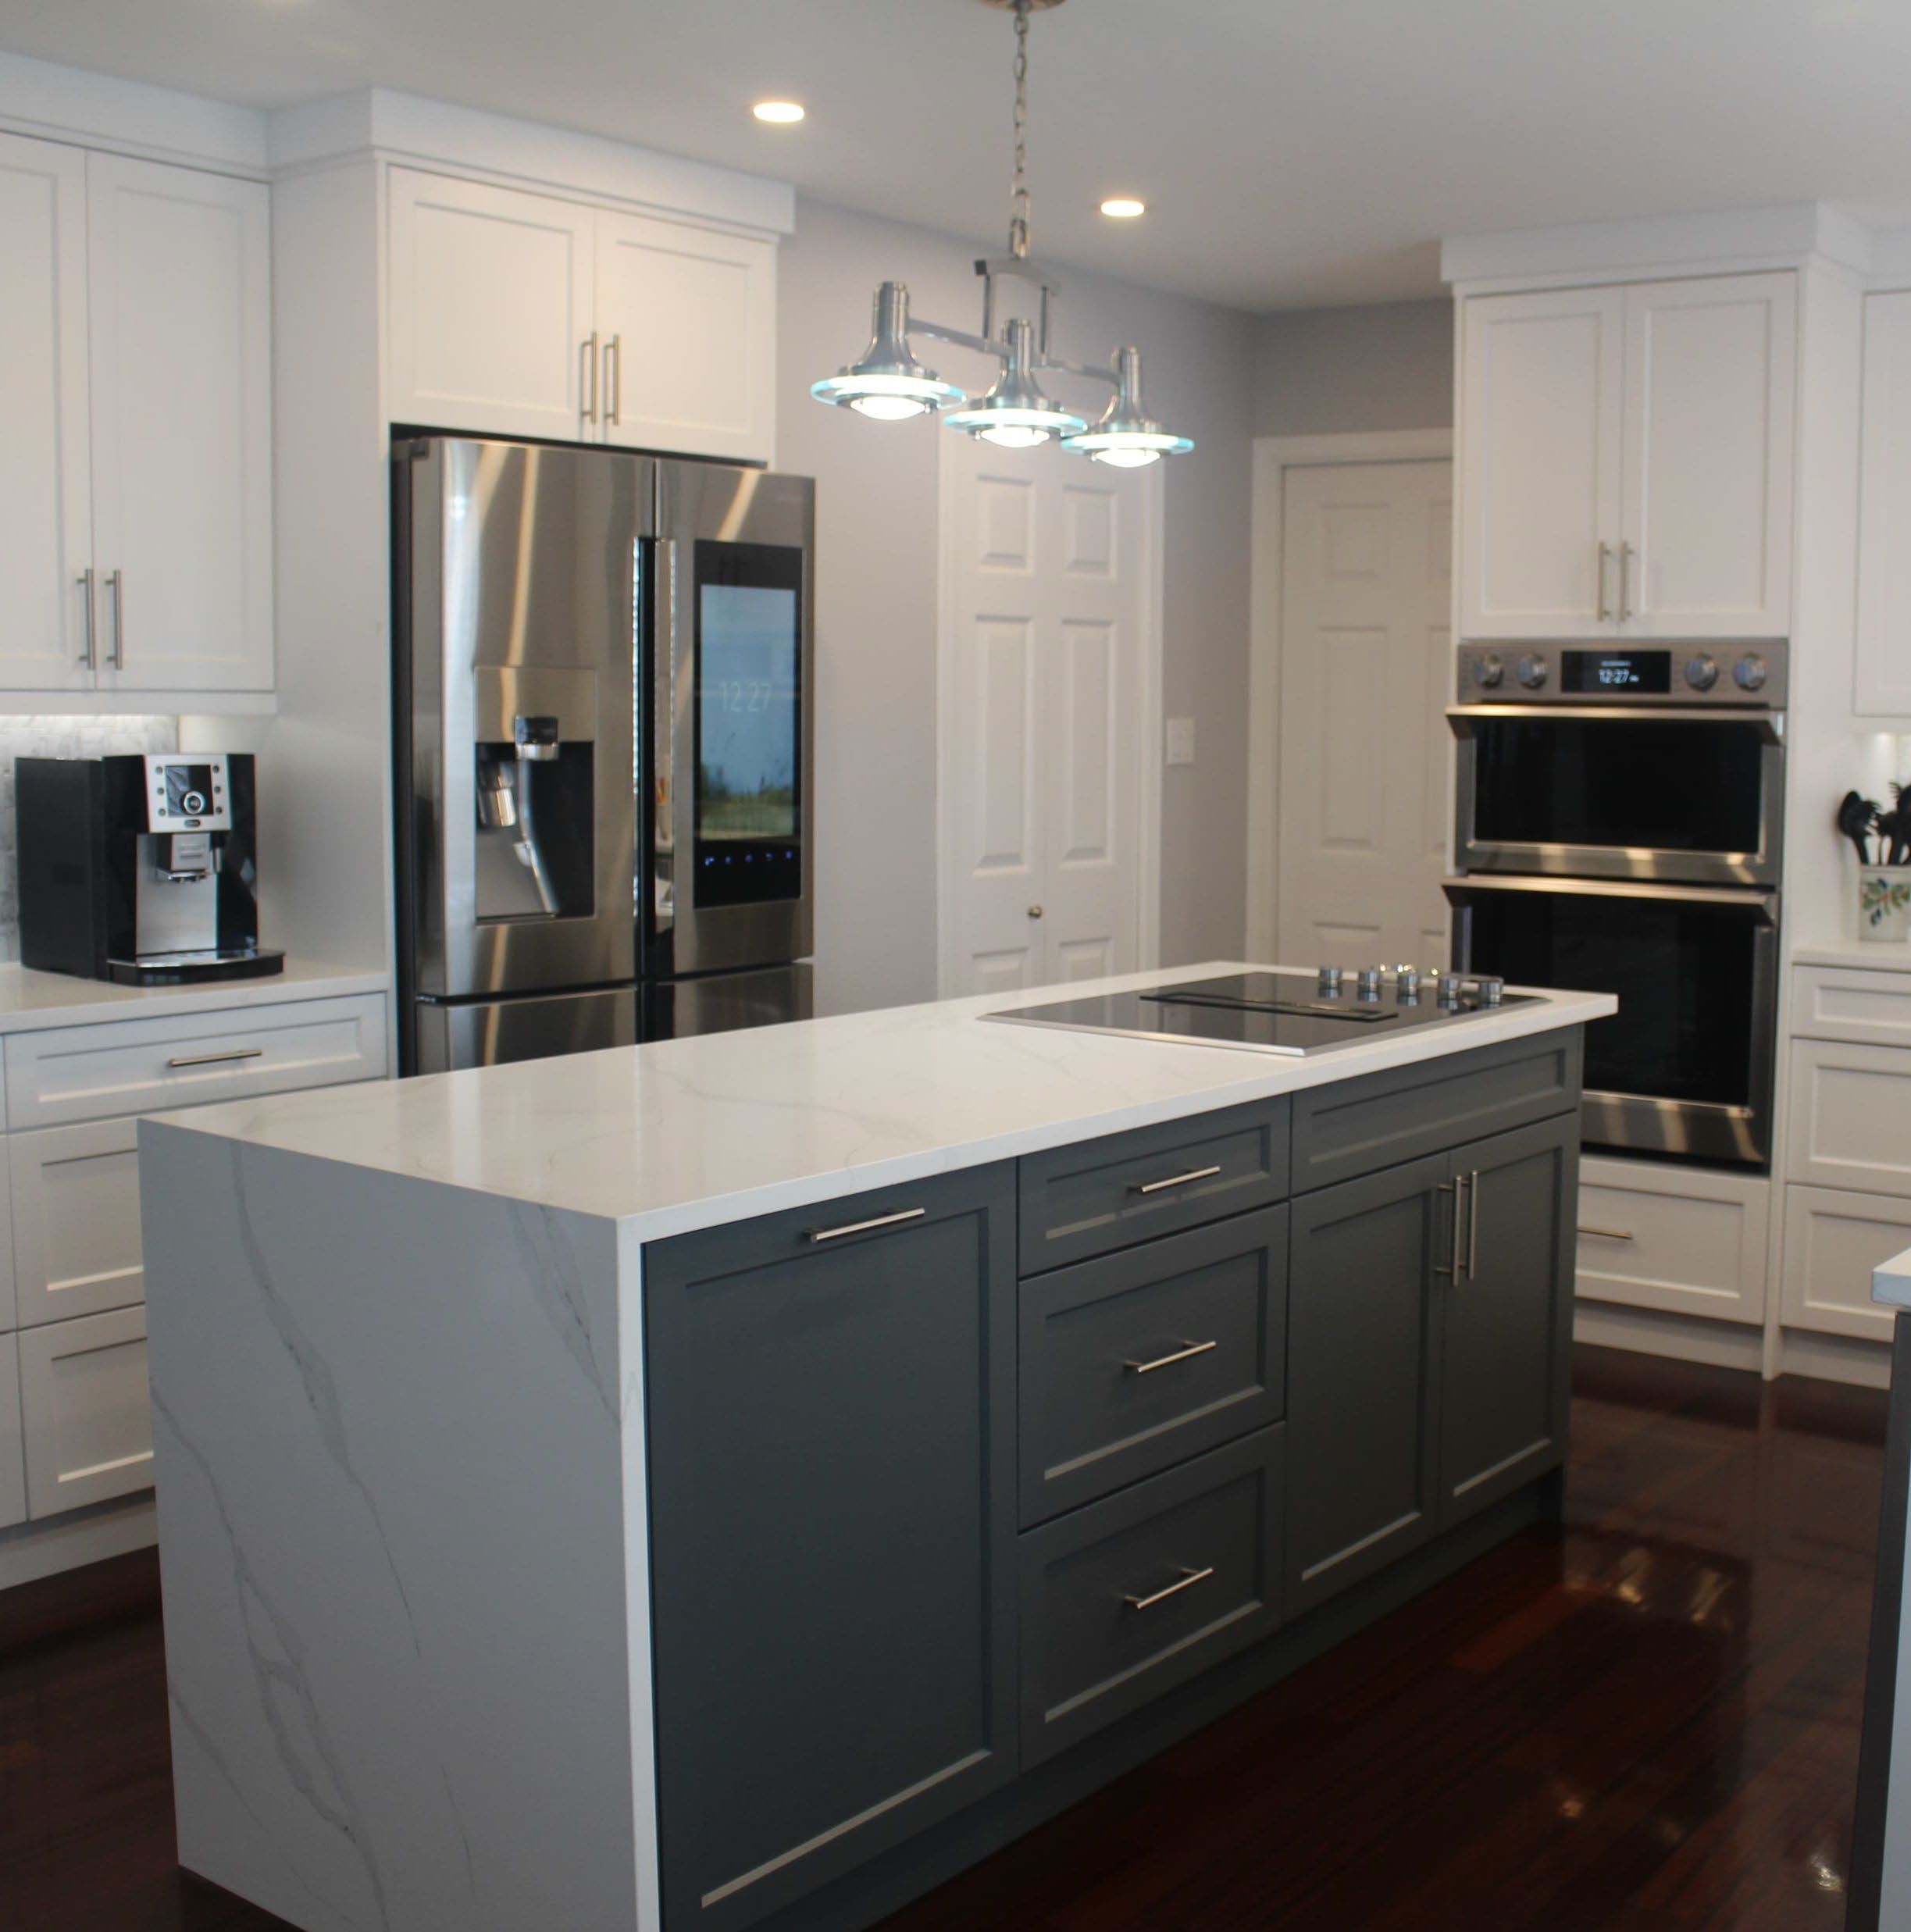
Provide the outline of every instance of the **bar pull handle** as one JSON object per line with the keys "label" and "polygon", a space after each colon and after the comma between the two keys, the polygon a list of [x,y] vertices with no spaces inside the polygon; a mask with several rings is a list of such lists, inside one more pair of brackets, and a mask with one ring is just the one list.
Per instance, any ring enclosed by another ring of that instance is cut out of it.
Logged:
{"label": "bar pull handle", "polygon": [[1148,1182],[1131,1184],[1131,1190],[1138,1195],[1148,1196],[1185,1185],[1220,1175],[1222,1170],[1218,1163]]}
{"label": "bar pull handle", "polygon": [[255,1046],[229,1050],[197,1055],[174,1056],[166,1062],[169,1068],[182,1069],[262,1057],[265,1049]]}
{"label": "bar pull handle", "polygon": [[1468,1281],[1477,1279],[1481,1192],[1481,1177],[1478,1170],[1470,1171],[1467,1192],[1469,1228],[1466,1270]]}
{"label": "bar pull handle", "polygon": [[1624,1242],[1630,1242],[1636,1239],[1633,1231],[1619,1230],[1580,1224],[1577,1228],[1578,1235]]}
{"label": "bar pull handle", "polygon": [[804,1230],[804,1239],[814,1244],[820,1244],[854,1235],[895,1226],[925,1218],[927,1210],[916,1207],[833,1228]]}
{"label": "bar pull handle", "polygon": [[579,394],[581,420],[587,424],[597,421],[598,402],[598,333],[594,330],[580,345]]}
{"label": "bar pull handle", "polygon": [[1214,1568],[1210,1566],[1197,1569],[1182,1567],[1177,1581],[1152,1593],[1143,1595],[1125,1594],[1122,1600],[1129,1608],[1139,1611],[1153,1607],[1178,1595],[1201,1581],[1214,1577]]}
{"label": "bar pull handle", "polygon": [[1610,615],[1610,608],[1607,594],[1608,569],[1610,559],[1611,545],[1602,540],[1597,546],[1597,620],[1601,622],[1607,621]]}
{"label": "bar pull handle", "polygon": [[1465,1222],[1467,1176],[1457,1175],[1453,1182],[1439,1184],[1436,1192],[1455,1196],[1449,1265],[1435,1267],[1434,1273],[1459,1280],[1462,1273]]}
{"label": "bar pull handle", "polygon": [[80,572],[77,580],[83,592],[84,631],[84,647],[80,662],[85,668],[95,668],[97,661],[96,616],[94,599],[94,569],[90,566]]}
{"label": "bar pull handle", "polygon": [[1137,1375],[1144,1375],[1164,1367],[1203,1355],[1218,1349],[1218,1341],[1211,1339],[1205,1342],[1184,1343],[1173,1352],[1146,1361],[1125,1360],[1123,1365],[1125,1371]]}
{"label": "bar pull handle", "polygon": [[622,365],[621,333],[615,333],[605,346],[603,351],[604,391],[604,419],[608,426],[621,424],[621,383]]}
{"label": "bar pull handle", "polygon": [[1635,550],[1629,543],[1622,543],[1619,547],[1619,621],[1624,624],[1634,615],[1631,607],[1631,567]]}
{"label": "bar pull handle", "polygon": [[116,569],[109,573],[105,581],[112,597],[112,622],[111,651],[108,659],[109,667],[116,669],[123,668],[125,662],[124,641],[124,594],[123,571]]}

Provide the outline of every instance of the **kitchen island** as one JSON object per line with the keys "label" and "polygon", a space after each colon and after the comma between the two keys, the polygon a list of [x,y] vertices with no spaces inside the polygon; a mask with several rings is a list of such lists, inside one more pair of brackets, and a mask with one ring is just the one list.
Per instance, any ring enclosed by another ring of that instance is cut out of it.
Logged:
{"label": "kitchen island", "polygon": [[[1581,1029],[1614,1002],[1564,993],[1298,1057],[994,1023],[985,1014],[1049,995],[964,1000],[195,1111],[141,1126],[159,1520],[181,1862],[311,1932],[861,1927],[1203,1723],[1552,1507],[1564,1454]],[[1071,1000],[1246,969],[1220,964],[1054,990]]]}

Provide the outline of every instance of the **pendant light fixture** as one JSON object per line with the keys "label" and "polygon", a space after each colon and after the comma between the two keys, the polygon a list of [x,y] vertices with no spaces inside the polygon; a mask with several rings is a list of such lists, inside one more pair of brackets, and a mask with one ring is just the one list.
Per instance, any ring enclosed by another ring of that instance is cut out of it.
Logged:
{"label": "pendant light fixture", "polygon": [[[907,287],[887,281],[876,290],[872,340],[860,358],[811,388],[815,399],[885,421],[939,412],[950,427],[1003,447],[1028,448],[1059,438],[1063,447],[1115,467],[1139,467],[1193,448],[1193,442],[1149,416],[1140,400],[1140,352],[1132,346],[1118,349],[1107,367],[1072,362],[1050,351],[1050,318],[1061,283],[1029,257],[1029,209],[1025,153],[1027,46],[1030,13],[1061,4],[1063,0],[984,0],[1015,15],[1014,147],[1007,256],[977,261],[975,269],[983,280],[982,324],[979,334],[911,319]],[[994,358],[1001,370],[993,386],[975,400],[915,359],[911,334],[952,344]],[[1116,393],[1094,424],[1047,394],[1040,378],[1053,372],[1108,384]],[[1036,294],[1036,317],[997,316],[997,282],[1001,277],[1031,284]]]}

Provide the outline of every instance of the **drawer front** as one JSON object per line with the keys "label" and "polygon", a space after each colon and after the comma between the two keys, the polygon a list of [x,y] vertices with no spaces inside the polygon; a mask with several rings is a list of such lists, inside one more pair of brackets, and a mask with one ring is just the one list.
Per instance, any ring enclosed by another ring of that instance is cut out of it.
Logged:
{"label": "drawer front", "polygon": [[1294,1096],[1292,1189],[1296,1195],[1572,1110],[1581,1103],[1582,1032],[1576,1027],[1303,1092]]}
{"label": "drawer front", "polygon": [[1819,1186],[1911,1196],[1911,1049],[1801,1039],[1793,1042],[1787,1178]]}
{"label": "drawer front", "polygon": [[1792,978],[1791,1031],[1793,1036],[1911,1047],[1911,974],[1895,971],[1799,966]]}
{"label": "drawer front", "polygon": [[1266,1209],[1025,1281],[1020,1289],[1020,1503],[1024,1527],[1045,1520],[1282,1418],[1285,1389],[1288,1209]]}
{"label": "drawer front", "polygon": [[1021,1536],[1022,1763],[1025,1768],[1050,1757],[1267,1634],[1277,1627],[1283,1429],[1278,1424]]}
{"label": "drawer front", "polygon": [[1277,1202],[1286,1194],[1289,1107],[1284,1100],[1193,1117],[1026,1157],[1019,1163],[1020,1267],[1025,1275],[1054,1267]]}
{"label": "drawer front", "polygon": [[0,1530],[14,1527],[26,1519],[25,1464],[20,1405],[17,1340],[13,1335],[0,1336]]}
{"label": "drawer front", "polygon": [[18,1130],[139,1114],[381,1077],[387,1069],[383,996],[373,994],[146,1020],[127,1021],[12,1035],[5,1042],[7,1107],[11,1126]]}
{"label": "drawer front", "polygon": [[134,1493],[152,1486],[152,1428],[148,1381],[145,1310],[131,1308],[23,1331],[17,1338],[28,1515],[37,1519]]}
{"label": "drawer front", "polygon": [[1885,1196],[1795,1186],[1788,1188],[1785,1203],[1781,1320],[1789,1328],[1888,1342],[1892,1338],[1895,1310],[1871,1301],[1872,1270],[1911,1246],[1911,1203]]}
{"label": "drawer front", "polygon": [[23,1328],[137,1304],[144,1300],[137,1156],[137,1121],[128,1119],[80,1124],[9,1136],[5,1142],[12,1205],[12,1250],[20,1322]]}
{"label": "drawer front", "polygon": [[1581,1298],[1720,1320],[1759,1324],[1765,1318],[1769,1184],[1763,1178],[1663,1169],[1620,1160],[1589,1158],[1582,1160],[1578,1209],[1577,1292]]}

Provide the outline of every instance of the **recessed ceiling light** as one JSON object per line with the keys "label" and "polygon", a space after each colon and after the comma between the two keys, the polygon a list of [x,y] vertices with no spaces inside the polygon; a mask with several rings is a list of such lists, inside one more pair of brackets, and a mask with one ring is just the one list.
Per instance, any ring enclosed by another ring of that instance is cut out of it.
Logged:
{"label": "recessed ceiling light", "polygon": [[1125,197],[1115,197],[1102,201],[1100,211],[1106,216],[1121,219],[1137,218],[1145,213],[1146,204],[1140,199]]}
{"label": "recessed ceiling light", "polygon": [[802,121],[805,116],[805,109],[798,102],[781,100],[765,100],[754,104],[752,111],[756,119],[763,122],[776,124],[791,124]]}

